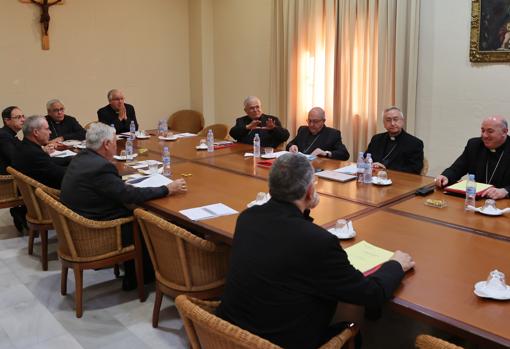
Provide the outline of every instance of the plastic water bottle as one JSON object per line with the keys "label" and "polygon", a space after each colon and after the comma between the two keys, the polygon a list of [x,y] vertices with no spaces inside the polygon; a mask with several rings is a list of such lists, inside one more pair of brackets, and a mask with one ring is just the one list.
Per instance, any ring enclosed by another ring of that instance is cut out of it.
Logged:
{"label": "plastic water bottle", "polygon": [[133,144],[133,140],[131,138],[127,138],[129,139],[126,139],[125,147],[126,157],[126,161],[130,161],[133,160],[134,148]]}
{"label": "plastic water bottle", "polygon": [[163,119],[158,121],[158,135],[161,136],[165,136],[166,133],[168,128],[167,122]]}
{"label": "plastic water bottle", "polygon": [[253,154],[254,158],[256,158],[260,157],[261,153],[261,151],[260,138],[258,133],[256,133],[253,140]]}
{"label": "plastic water bottle", "polygon": [[372,181],[372,177],[373,161],[370,153],[368,153],[366,154],[365,163],[364,174],[363,179],[363,183],[368,184],[370,184]]}
{"label": "plastic water bottle", "polygon": [[130,135],[131,139],[133,139],[134,141],[136,132],[136,127],[134,122],[133,119],[130,123]]}
{"label": "plastic water bottle", "polygon": [[359,183],[363,183],[364,179],[365,163],[364,158],[363,156],[364,152],[359,152],[359,155],[357,161],[357,182]]}
{"label": "plastic water bottle", "polygon": [[476,186],[475,175],[473,174],[468,174],[466,184],[465,208],[465,210],[468,210],[468,206],[472,206],[474,208],[476,204],[475,205],[476,195]]}
{"label": "plastic water bottle", "polygon": [[209,129],[207,135],[207,151],[209,152],[213,152],[214,150],[214,135],[212,129]]}
{"label": "plastic water bottle", "polygon": [[163,155],[162,159],[163,165],[163,175],[167,177],[171,177],[171,160],[169,148],[166,145],[163,149]]}

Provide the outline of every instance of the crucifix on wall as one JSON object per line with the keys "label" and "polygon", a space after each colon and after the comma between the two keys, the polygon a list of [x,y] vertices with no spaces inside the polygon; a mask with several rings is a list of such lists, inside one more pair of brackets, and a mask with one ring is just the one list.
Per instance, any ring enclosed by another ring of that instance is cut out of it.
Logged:
{"label": "crucifix on wall", "polygon": [[42,50],[49,50],[49,25],[50,21],[49,8],[54,5],[59,4],[63,4],[65,0],[55,0],[50,2],[49,0],[19,0],[23,3],[31,3],[35,4],[40,7],[41,11],[40,21],[42,30]]}

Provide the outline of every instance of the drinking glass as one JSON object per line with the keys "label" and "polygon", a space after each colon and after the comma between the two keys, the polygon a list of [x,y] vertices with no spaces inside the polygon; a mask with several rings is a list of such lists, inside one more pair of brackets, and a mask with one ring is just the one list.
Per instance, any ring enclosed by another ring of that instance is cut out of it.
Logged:
{"label": "drinking glass", "polygon": [[496,204],[495,200],[491,199],[487,199],[484,204],[482,208],[483,211],[488,212],[492,212],[496,211]]}
{"label": "drinking glass", "polygon": [[264,150],[265,154],[268,155],[273,154],[274,150],[272,147],[265,147]]}
{"label": "drinking glass", "polygon": [[490,272],[488,278],[487,277],[486,287],[492,290],[506,290],[507,286],[506,287],[505,274],[501,272],[496,269]]}
{"label": "drinking glass", "polygon": [[341,231],[347,228],[347,220],[343,219],[338,219],[336,222],[335,226],[335,230],[337,231]]}
{"label": "drinking glass", "polygon": [[159,167],[159,163],[157,161],[153,160],[148,160],[148,168],[150,175],[153,175],[158,173]]}
{"label": "drinking glass", "polygon": [[377,175],[378,178],[380,182],[386,182],[388,180],[388,176],[386,171],[382,170],[380,170]]}

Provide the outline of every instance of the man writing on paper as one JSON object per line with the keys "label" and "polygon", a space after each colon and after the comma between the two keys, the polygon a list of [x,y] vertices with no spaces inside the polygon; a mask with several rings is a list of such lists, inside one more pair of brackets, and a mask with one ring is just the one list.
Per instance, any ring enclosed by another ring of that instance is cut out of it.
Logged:
{"label": "man writing on paper", "polygon": [[314,107],[309,111],[307,120],[308,126],[301,126],[298,130],[296,137],[286,145],[287,150],[294,153],[301,152],[301,153],[341,160],[347,160],[350,155],[342,141],[340,131],[329,127],[325,126],[326,117],[323,109],[319,107]]}
{"label": "man writing on paper", "polygon": [[408,133],[403,129],[404,123],[404,116],[402,112],[398,107],[393,106],[383,110],[383,123],[387,132],[374,135],[371,140],[367,148],[366,153],[371,153],[374,162],[373,166],[382,169],[389,169],[411,173],[420,174],[423,167],[424,154],[423,149],[424,146],[422,141],[416,137]]}
{"label": "man writing on paper", "polygon": [[[184,179],[178,179],[165,186],[153,188],[139,188],[125,184],[122,180],[115,165],[111,161],[117,150],[115,129],[102,123],[93,123],[86,134],[86,149],[75,156],[70,165],[62,183],[61,196],[62,203],[77,213],[87,218],[95,220],[111,220],[132,215],[132,209],[126,206],[133,204],[140,204],[148,200],[185,192],[187,188]],[[128,290],[136,288],[136,280],[133,260],[125,263],[125,277],[123,281],[123,289]],[[132,227],[130,223],[122,227],[122,239],[123,245],[132,245]],[[147,279],[154,275],[148,256],[144,252],[144,273]]]}
{"label": "man writing on paper", "polygon": [[437,187],[444,187],[449,184],[453,184],[466,174],[474,174],[477,182],[494,185],[484,192],[483,196],[492,199],[501,199],[509,196],[510,188],[510,141],[508,137],[508,122],[501,116],[492,116],[484,119],[481,125],[481,137],[472,138],[468,141],[463,153],[458,157],[456,161],[440,175],[435,179]]}
{"label": "man writing on paper", "polygon": [[318,205],[319,199],[315,186],[314,170],[306,158],[298,154],[285,154],[278,158],[273,165],[269,175],[269,190],[272,198],[266,204],[250,208],[241,213],[237,221],[232,250],[230,267],[222,302],[216,313],[221,317],[284,348],[316,348],[344,329],[338,324],[331,324],[338,301],[376,308],[391,297],[406,272],[415,265],[409,254],[398,251],[371,276],[366,277],[351,265],[344,250],[340,246],[338,238],[314,223],[309,215],[311,209]]}
{"label": "man writing on paper", "polygon": [[236,123],[231,129],[229,133],[231,137],[242,143],[249,144],[253,144],[253,138],[258,132],[262,147],[276,147],[287,140],[289,137],[289,132],[281,126],[280,120],[274,116],[264,114],[261,108],[261,102],[256,96],[249,96],[244,101],[244,111],[248,114],[236,119]]}

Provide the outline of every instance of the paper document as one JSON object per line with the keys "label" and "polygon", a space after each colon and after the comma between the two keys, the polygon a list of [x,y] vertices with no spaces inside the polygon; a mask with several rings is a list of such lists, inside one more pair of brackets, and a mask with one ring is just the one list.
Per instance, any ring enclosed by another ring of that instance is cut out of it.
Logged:
{"label": "paper document", "polygon": [[[466,187],[466,180],[463,180],[456,183],[445,188],[446,191],[448,191],[460,193],[465,193]],[[491,187],[492,187],[492,185],[483,183],[480,183],[476,182],[476,193],[478,194]]]}
{"label": "paper document", "polygon": [[393,254],[393,252],[389,251],[373,245],[363,240],[360,242],[345,249],[346,253],[351,264],[357,269],[363,273],[389,260],[389,259]]}
{"label": "paper document", "polygon": [[155,161],[158,165],[162,165],[162,163],[161,161],[153,160],[144,160],[142,161],[138,161],[130,166],[135,169],[146,168],[149,166],[149,162],[147,161]]}
{"label": "paper document", "polygon": [[56,150],[50,154],[50,157],[57,157],[61,158],[70,156],[74,156],[78,154],[72,151],[68,150],[60,151]]}
{"label": "paper document", "polygon": [[177,134],[174,134],[175,137],[180,138],[192,137],[196,136],[196,134],[190,133],[181,133]]}
{"label": "paper document", "polygon": [[316,176],[327,179],[342,182],[346,182],[357,178],[358,177],[352,175],[341,173],[335,171],[331,171],[328,170],[324,171],[315,173]]}
{"label": "paper document", "polygon": [[171,183],[173,181],[168,178],[160,174],[153,174],[155,175],[146,176],[128,180],[126,183],[140,188],[155,187],[159,187],[165,185],[165,186]]}
{"label": "paper document", "polygon": [[333,171],[346,174],[350,174],[354,175],[357,174],[357,164],[350,164],[352,165],[344,166]]}
{"label": "paper document", "polygon": [[213,218],[221,216],[235,214],[239,212],[221,203],[216,203],[218,204],[213,204],[205,206],[195,208],[187,209],[179,211],[180,213],[184,215],[188,218],[195,221]]}

